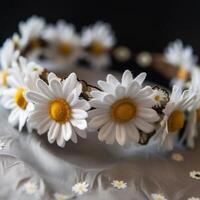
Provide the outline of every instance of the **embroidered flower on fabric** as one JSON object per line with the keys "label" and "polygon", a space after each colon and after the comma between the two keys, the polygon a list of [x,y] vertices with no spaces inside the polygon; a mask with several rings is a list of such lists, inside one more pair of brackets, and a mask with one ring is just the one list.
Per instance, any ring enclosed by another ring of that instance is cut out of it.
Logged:
{"label": "embroidered flower on fabric", "polygon": [[6,143],[0,140],[0,150],[2,150],[6,147]]}
{"label": "embroidered flower on fabric", "polygon": [[184,160],[184,158],[182,154],[178,153],[172,153],[171,158],[172,160],[180,162]]}
{"label": "embroidered flower on fabric", "polygon": [[87,192],[88,190],[89,183],[88,185],[88,183],[84,181],[85,182],[80,182],[76,184],[72,187],[72,191],[77,194],[80,195],[81,195]]}
{"label": "embroidered flower on fabric", "polygon": [[200,180],[200,171],[191,171],[189,174],[191,178],[198,180]]}
{"label": "embroidered flower on fabric", "polygon": [[27,182],[24,186],[25,190],[27,194],[31,194],[35,193],[38,189],[38,188],[37,184],[31,181]]}
{"label": "embroidered flower on fabric", "polygon": [[127,187],[127,183],[123,181],[115,180],[113,180],[111,184],[114,188],[121,189],[125,189]]}
{"label": "embroidered flower on fabric", "polygon": [[167,200],[164,195],[160,194],[153,194],[151,195],[152,199],[153,200]]}
{"label": "embroidered flower on fabric", "polygon": [[62,194],[57,193],[54,195],[55,199],[56,200],[67,200],[67,196]]}

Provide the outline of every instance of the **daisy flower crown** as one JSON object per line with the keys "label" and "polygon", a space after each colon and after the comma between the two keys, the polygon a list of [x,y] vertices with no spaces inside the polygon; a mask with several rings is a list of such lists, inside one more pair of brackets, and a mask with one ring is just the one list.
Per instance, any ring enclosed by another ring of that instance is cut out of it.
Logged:
{"label": "daisy flower crown", "polygon": [[[35,133],[42,135],[46,133],[49,143],[57,143],[58,146],[64,147],[68,141],[78,142],[78,137],[85,138],[91,134],[91,132],[95,132],[99,140],[108,144],[112,144],[116,143],[122,146],[127,144],[140,145],[151,144],[163,146],[168,149],[172,149],[175,143],[178,138],[185,142],[188,147],[194,147],[194,142],[198,132],[198,125],[200,117],[200,70],[196,67],[192,67],[196,61],[189,62],[188,60],[193,58],[191,53],[191,49],[185,51],[179,42],[178,48],[183,50],[178,52],[179,58],[183,54],[187,56],[187,62],[183,62],[181,66],[185,66],[185,63],[190,63],[190,72],[189,83],[186,84],[186,78],[183,82],[175,81],[171,93],[158,86],[144,85],[146,77],[146,73],[142,73],[134,77],[130,70],[125,70],[120,80],[111,74],[107,75],[105,80],[98,80],[96,86],[90,84],[83,80],[80,80],[75,73],[62,74],[62,77],[58,76],[48,68],[41,64],[37,64],[38,52],[28,52],[41,45],[46,45],[46,41],[38,40],[38,36],[43,37],[52,42],[51,45],[56,45],[56,50],[61,49],[66,53],[72,50],[70,46],[57,46],[62,39],[65,40],[63,33],[67,32],[70,39],[74,44],[78,44],[79,40],[78,36],[75,36],[73,26],[65,27],[64,22],[59,22],[56,28],[50,25],[44,30],[44,20],[33,16],[27,23],[20,23],[20,29],[21,37],[15,35],[12,40],[8,39],[4,44],[1,50],[1,64],[2,70],[0,74],[0,97],[1,105],[6,109],[10,110],[8,121],[13,127],[17,127],[20,133],[25,127],[30,134]],[[114,41],[112,37],[105,38],[109,35],[109,31],[97,24],[93,29],[85,29],[83,32],[83,44],[88,46],[95,37],[99,38],[103,35],[104,40],[106,47],[111,47]],[[94,47],[96,53],[102,50],[98,45]],[[171,57],[177,57],[172,53],[174,47],[170,51]],[[46,48],[47,55],[52,55]],[[174,52],[178,51],[176,46]],[[53,56],[57,59],[59,55]]]}

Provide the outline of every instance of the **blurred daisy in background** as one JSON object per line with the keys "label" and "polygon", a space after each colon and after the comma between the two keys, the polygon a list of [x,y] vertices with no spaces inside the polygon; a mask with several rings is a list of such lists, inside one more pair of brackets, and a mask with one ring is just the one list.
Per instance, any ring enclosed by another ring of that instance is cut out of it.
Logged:
{"label": "blurred daisy in background", "polygon": [[88,53],[85,58],[89,61],[91,67],[95,67],[97,69],[102,69],[106,67],[110,64],[110,59],[108,51],[112,49],[112,48],[115,44],[115,37],[110,25],[102,22],[98,22],[93,25],[84,28],[81,35],[81,39],[82,45],[83,47],[88,49]]}
{"label": "blurred daisy in background", "polygon": [[47,132],[48,137],[48,141],[51,143],[57,141],[58,146],[63,147],[65,146],[66,141],[72,140],[75,143],[77,143],[77,133],[81,138],[86,138],[86,133],[87,123],[86,119],[88,115],[86,111],[90,109],[90,105],[86,100],[80,99],[80,95],[82,91],[82,85],[77,80],[76,73],[71,73],[66,79],[60,80],[55,74],[51,73],[48,76],[48,84],[39,78],[36,83],[37,87],[37,91],[30,90],[26,92],[26,97],[30,103],[34,103],[34,110],[30,113],[28,122],[32,128],[36,129],[38,134],[43,134]]}
{"label": "blurred daisy in background", "polygon": [[100,141],[104,141],[108,144],[113,144],[115,140],[121,145],[124,145],[128,139],[128,138],[132,140],[137,143],[140,137],[139,131],[141,131],[148,134],[154,131],[155,127],[154,122],[158,121],[159,117],[156,111],[151,107],[155,104],[151,96],[153,92],[152,88],[148,86],[142,88],[142,84],[147,74],[142,73],[133,79],[131,72],[127,69],[123,74],[121,83],[113,75],[109,74],[106,79],[106,81],[98,81],[98,85],[102,91],[92,91],[90,95],[94,98],[90,102],[91,106],[95,109],[89,111],[89,127],[96,129],[99,129],[98,137]]}
{"label": "blurred daisy in background", "polygon": [[84,181],[85,182],[80,182],[76,184],[72,187],[72,191],[77,194],[79,195],[83,195],[84,193],[88,192],[89,183],[88,185],[88,183]]}
{"label": "blurred daisy in background", "polygon": [[26,57],[32,60],[36,59],[41,53],[42,49],[41,48],[42,44],[41,37],[43,32],[46,25],[44,18],[36,16],[31,16],[27,21],[19,23],[20,42],[20,47],[23,52],[26,53]]}
{"label": "blurred daisy in background", "polygon": [[177,73],[176,78],[172,80],[173,85],[174,84],[179,85],[182,87],[184,86],[185,81],[187,81],[189,74],[192,70],[193,68],[196,64],[198,59],[197,60],[197,56],[193,55],[193,50],[191,46],[188,46],[184,47],[182,42],[181,40],[177,40],[175,41],[170,43],[166,49],[165,48],[164,54],[166,62],[167,62],[172,65],[178,69]]}
{"label": "blurred daisy in background", "polygon": [[66,23],[65,21],[61,20],[57,22],[56,26],[52,25],[48,25],[44,32],[43,33],[43,37],[50,45],[52,49],[50,51],[49,49],[45,50],[46,52],[46,56],[51,59],[55,60],[56,64],[62,66],[66,67],[74,66],[76,61],[77,60],[80,53],[80,50],[81,44],[79,35],[76,33],[75,26],[72,24]]}
{"label": "blurred daisy in background", "polygon": [[153,194],[151,195],[152,199],[153,200],[167,200],[164,195],[160,194]]}
{"label": "blurred daisy in background", "polygon": [[161,137],[161,142],[166,148],[167,149],[171,150],[173,147],[173,140],[175,135],[183,128],[185,121],[185,111],[191,106],[194,101],[194,95],[190,95],[188,90],[186,90],[182,92],[182,90],[180,86],[175,85],[173,87],[171,95],[169,101],[166,105],[165,109],[163,111],[164,117],[163,115],[163,120],[161,121],[161,125],[160,129],[157,130],[157,134]]}
{"label": "blurred daisy in background", "polygon": [[121,189],[125,189],[127,187],[127,183],[123,181],[115,180],[113,180],[111,184],[114,188]]}
{"label": "blurred daisy in background", "polygon": [[189,91],[191,95],[195,95],[194,101],[192,105],[188,108],[189,113],[187,122],[185,130],[183,135],[182,140],[183,142],[186,138],[186,145],[190,148],[194,148],[195,144],[194,141],[198,134],[198,126],[200,119],[200,79],[200,70],[196,67],[192,70],[191,77],[191,82],[189,87]]}

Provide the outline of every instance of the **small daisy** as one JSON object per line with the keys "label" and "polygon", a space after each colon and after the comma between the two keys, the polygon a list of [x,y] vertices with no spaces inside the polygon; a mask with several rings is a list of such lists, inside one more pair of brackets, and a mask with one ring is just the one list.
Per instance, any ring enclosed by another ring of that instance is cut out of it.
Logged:
{"label": "small daisy", "polygon": [[54,196],[55,200],[67,200],[69,198],[65,195],[56,193]]}
{"label": "small daisy", "polygon": [[92,67],[93,66],[97,68],[97,69],[101,69],[109,65],[110,61],[110,58],[107,52],[113,47],[115,43],[115,39],[114,34],[111,29],[110,25],[102,22],[98,22],[92,26],[83,29],[81,39],[83,48],[88,48],[89,52],[89,54],[87,57],[88,61],[90,62]]}
{"label": "small daisy", "polygon": [[38,187],[36,183],[31,181],[28,182],[24,184],[24,188],[27,194],[31,194],[29,195],[36,193],[38,189]]}
{"label": "small daisy", "polygon": [[102,91],[91,91],[92,100],[90,102],[91,106],[96,109],[89,111],[89,116],[90,120],[89,124],[90,128],[99,129],[99,133],[98,136],[99,140],[104,141],[109,144],[113,144],[115,140],[121,145],[124,145],[128,138],[132,139],[133,141],[138,142],[140,136],[139,131],[143,131],[145,133],[149,133],[153,132],[155,128],[154,123],[160,119],[157,113],[152,107],[154,103],[151,97],[153,92],[152,88],[148,86],[142,88],[142,84],[147,74],[142,73],[133,79],[131,72],[127,69],[122,76],[122,80],[120,83],[112,74],[108,75],[106,81],[98,81],[98,84]]}
{"label": "small daisy", "polygon": [[200,200],[200,198],[196,197],[192,197],[188,198],[188,200]]}
{"label": "small daisy", "polygon": [[36,83],[37,87],[37,91],[27,91],[25,95],[29,102],[34,103],[34,110],[30,113],[28,121],[32,128],[36,129],[38,134],[43,134],[47,132],[48,136],[48,142],[53,143],[56,139],[58,146],[63,147],[65,146],[66,141],[72,140],[75,143],[77,143],[77,134],[83,138],[87,137],[85,130],[87,128],[87,124],[86,119],[88,115],[86,111],[91,108],[90,107],[89,103],[79,97],[82,91],[82,85],[78,81],[75,73],[70,74],[67,78],[61,81],[55,74],[51,73],[48,76],[48,84],[39,78]]}
{"label": "small daisy", "polygon": [[6,148],[6,143],[0,140],[0,150],[4,150],[5,146]]}
{"label": "small daisy", "polygon": [[110,184],[113,185],[114,188],[121,189],[125,189],[127,187],[127,183],[123,181],[116,180],[112,180],[114,181]]}
{"label": "small daisy", "polygon": [[159,107],[160,108],[164,107],[169,100],[169,96],[167,92],[163,89],[160,88],[156,86],[153,88],[153,93],[152,97],[155,103],[155,107]]}
{"label": "small daisy", "polygon": [[164,53],[166,61],[171,64],[178,68],[177,77],[173,82],[179,84],[177,83],[183,84],[183,82],[187,80],[188,76],[188,74],[196,64],[197,60],[197,57],[193,55],[193,51],[192,47],[188,46],[184,47],[182,42],[181,40],[177,40],[174,42],[170,43],[168,47],[165,49],[165,53]]}
{"label": "small daisy", "polygon": [[183,155],[179,153],[172,153],[171,158],[173,160],[179,162],[183,161],[184,159]]}
{"label": "small daisy", "polygon": [[164,195],[160,194],[153,194],[151,195],[152,199],[153,200],[167,200]]}
{"label": "small daisy", "polygon": [[72,191],[77,194],[80,195],[84,194],[84,193],[88,192],[89,183],[88,185],[88,183],[84,181],[85,182],[80,182],[76,184],[72,187]]}
{"label": "small daisy", "polygon": [[195,179],[200,180],[200,171],[191,171],[189,174],[191,178]]}
{"label": "small daisy", "polygon": [[31,16],[26,22],[20,22],[19,25],[19,30],[21,37],[20,41],[22,50],[23,49],[30,45],[31,50],[36,49],[41,46],[40,45],[39,38],[40,38],[45,27],[45,21],[43,18],[35,16]]}
{"label": "small daisy", "polygon": [[183,128],[185,121],[185,112],[192,104],[194,100],[194,95],[190,95],[187,89],[183,93],[181,87],[180,87],[176,85],[174,87],[173,85],[172,93],[170,97],[169,101],[166,105],[165,109],[163,111],[164,116],[162,121],[161,122],[161,127],[158,131],[159,134],[161,134],[161,140],[168,149],[172,149],[173,147],[173,142],[172,144],[173,138],[170,136],[172,136],[179,132],[179,130]]}

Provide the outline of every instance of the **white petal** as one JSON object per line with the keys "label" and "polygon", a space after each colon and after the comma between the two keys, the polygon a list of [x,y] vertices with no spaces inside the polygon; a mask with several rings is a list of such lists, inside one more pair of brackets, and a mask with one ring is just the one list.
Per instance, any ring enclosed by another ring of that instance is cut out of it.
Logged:
{"label": "white petal", "polygon": [[69,121],[73,124],[72,125],[82,130],[86,129],[87,128],[87,124],[86,120],[80,120],[74,119],[76,120],[72,119]]}
{"label": "white petal", "polygon": [[66,141],[69,141],[71,137],[72,133],[72,128],[70,123],[65,123],[67,124],[63,124],[62,127],[63,136]]}
{"label": "white petal", "polygon": [[79,109],[73,109],[72,112],[72,117],[75,119],[84,119],[88,117],[88,113],[86,111]]}
{"label": "white petal", "polygon": [[122,146],[125,144],[126,140],[126,131],[124,126],[122,125],[124,124],[116,124],[116,139],[118,143]]}
{"label": "white petal", "polygon": [[109,93],[113,94],[114,90],[115,87],[112,85],[104,81],[99,80],[98,83],[99,87],[104,91],[108,93]]}
{"label": "white petal", "polygon": [[105,102],[110,105],[115,101],[115,97],[111,94],[107,94],[109,95],[105,95],[103,99],[103,102]]}
{"label": "white petal", "polygon": [[130,84],[129,85],[126,89],[126,95],[131,96],[133,99],[136,95],[137,96],[138,93],[141,87],[138,83],[139,82],[134,81]]}
{"label": "white petal", "polygon": [[50,98],[55,98],[55,97],[54,93],[50,90],[48,86],[43,80],[39,79],[38,78],[36,85],[37,83],[37,86],[41,93]]}
{"label": "white petal", "polygon": [[37,132],[39,135],[40,135],[47,132],[48,131],[50,127],[52,122],[50,122],[52,121],[47,118],[46,117],[43,121],[43,124],[42,122],[38,125]]}
{"label": "white petal", "polygon": [[62,87],[60,82],[58,80],[54,79],[50,81],[49,85],[51,90],[54,94],[56,97],[63,97]]}
{"label": "white petal", "polygon": [[91,91],[90,93],[92,97],[98,99],[102,99],[107,93],[101,91],[95,90],[96,91]]}
{"label": "white petal", "polygon": [[144,73],[140,73],[134,80],[136,81],[141,85],[142,85],[145,79],[147,74],[143,72]]}
{"label": "white petal", "polygon": [[19,108],[16,108],[12,110],[8,118],[8,122],[13,126],[16,126],[19,120]]}
{"label": "white petal", "polygon": [[77,135],[76,134],[72,128],[72,133],[71,140],[75,143],[79,142],[78,141]]}
{"label": "white petal", "polygon": [[58,146],[62,148],[64,148],[66,143],[65,139],[64,141],[63,133],[64,135],[62,128],[56,140]]}
{"label": "white petal", "polygon": [[98,128],[102,126],[104,124],[109,121],[108,115],[102,114],[103,115],[99,115],[97,116],[92,118],[89,122],[88,126],[92,128]]}
{"label": "white petal", "polygon": [[49,100],[50,99],[48,99],[43,95],[37,92],[33,91],[26,91],[25,94],[26,99],[31,102],[34,103],[38,104],[37,103],[41,104],[39,103],[43,104],[47,104]]}
{"label": "white petal", "polygon": [[116,87],[115,93],[116,97],[121,98],[119,97],[124,97],[125,95],[125,88],[123,86],[119,85]]}
{"label": "white petal", "polygon": [[105,103],[101,101],[97,100],[92,100],[88,103],[90,103],[91,107],[98,108],[104,108],[104,109],[108,107],[108,104]]}
{"label": "white petal", "polygon": [[137,94],[136,100],[140,100],[141,99],[149,96],[153,94],[153,91],[151,87],[149,86],[145,86],[144,88],[140,90]]}
{"label": "white petal", "polygon": [[87,134],[86,130],[81,130],[75,127],[74,129],[77,134],[82,138],[87,138]]}
{"label": "white petal", "polygon": [[108,74],[106,80],[106,81],[114,86],[118,85],[119,83],[119,82],[112,74]]}
{"label": "white petal", "polygon": [[70,105],[75,109],[79,109],[88,110],[90,109],[90,104],[85,100],[77,100],[76,102],[72,102],[74,103]]}
{"label": "white petal", "polygon": [[134,124],[129,123],[128,125],[127,123],[126,129],[128,137],[135,142],[138,143],[140,137],[138,129],[136,128]]}
{"label": "white petal", "polygon": [[113,131],[114,127],[114,123],[112,122],[107,122],[104,126],[103,125],[99,131],[98,136],[98,137],[100,141],[106,141],[110,134],[111,135],[115,135]]}
{"label": "white petal", "polygon": [[63,92],[66,99],[67,97],[70,93],[75,87],[77,83],[77,77],[75,73],[71,73],[68,77],[69,78],[66,78],[63,82]]}
{"label": "white petal", "polygon": [[142,109],[142,107],[138,109],[138,116],[144,119],[149,122],[155,122],[159,120],[159,117],[155,110],[154,110],[150,108],[145,108],[143,107]]}
{"label": "white petal", "polygon": [[59,130],[60,125],[55,122],[52,122],[52,123],[48,132],[48,139],[49,143],[53,143],[58,135],[60,133],[58,132]]}
{"label": "white petal", "polygon": [[134,121],[133,122],[137,128],[141,130],[145,133],[149,133],[153,131],[154,130],[154,126],[151,124],[147,122],[141,118],[136,118],[132,120]]}
{"label": "white petal", "polygon": [[23,111],[22,110],[19,116],[19,129],[20,133],[25,124],[27,119],[27,113],[26,113]]}
{"label": "white petal", "polygon": [[126,70],[123,74],[122,77],[122,85],[126,87],[130,84],[133,79],[133,78],[132,74],[130,70]]}
{"label": "white petal", "polygon": [[89,118],[92,118],[96,116],[104,114],[108,114],[108,111],[104,109],[95,109],[88,111],[88,114]]}
{"label": "white petal", "polygon": [[14,98],[10,98],[9,96],[9,98],[5,96],[5,98],[4,96],[1,100],[2,105],[7,109],[13,109],[16,105],[14,101]]}
{"label": "white petal", "polygon": [[51,72],[51,73],[48,74],[48,83],[50,83],[50,81],[54,79],[59,80],[59,79],[55,74]]}

